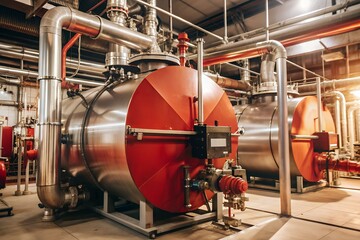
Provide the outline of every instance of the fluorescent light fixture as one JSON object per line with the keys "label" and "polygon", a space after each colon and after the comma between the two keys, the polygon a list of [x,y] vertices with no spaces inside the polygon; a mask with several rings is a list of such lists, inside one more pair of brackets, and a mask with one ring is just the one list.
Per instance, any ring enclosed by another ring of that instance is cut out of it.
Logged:
{"label": "fluorescent light fixture", "polygon": [[349,92],[355,96],[360,98],[360,90],[354,90]]}
{"label": "fluorescent light fixture", "polygon": [[325,53],[321,56],[322,58],[325,62],[329,62],[339,60],[343,60],[345,58],[344,54],[340,51],[335,51],[337,52]]}
{"label": "fluorescent light fixture", "polygon": [[299,0],[300,7],[304,10],[308,10],[313,2],[315,1],[312,0],[301,0],[300,2]]}

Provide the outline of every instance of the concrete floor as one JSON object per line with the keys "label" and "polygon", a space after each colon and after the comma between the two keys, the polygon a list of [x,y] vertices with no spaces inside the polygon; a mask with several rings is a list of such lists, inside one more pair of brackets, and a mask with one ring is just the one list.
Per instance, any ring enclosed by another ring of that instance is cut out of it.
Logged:
{"label": "concrete floor", "polygon": [[[225,239],[229,240],[236,239],[274,239],[299,240],[303,239],[312,240],[320,239],[325,240],[360,240],[360,190],[340,188],[326,188],[318,191],[302,194],[292,194],[292,218],[283,218],[278,215],[280,207],[279,194],[276,192],[253,189],[249,190],[248,195],[251,201],[247,202],[248,209],[243,212],[236,212],[236,217],[241,218],[244,224],[242,227],[243,231],[239,232],[232,230],[224,230],[210,223],[203,224],[158,236],[157,239],[189,239],[200,240]],[[14,196],[15,186],[9,186],[2,191],[4,200],[14,207],[14,216],[8,217],[0,217],[0,239],[13,240],[40,240],[44,239],[69,240],[77,239],[81,240],[104,239],[147,239],[146,237],[88,210],[67,213],[60,219],[54,222],[41,222],[42,210],[37,207],[38,200],[36,194],[18,197]],[[360,180],[345,180],[343,186],[360,189]],[[35,186],[31,185],[30,190],[35,192]]]}

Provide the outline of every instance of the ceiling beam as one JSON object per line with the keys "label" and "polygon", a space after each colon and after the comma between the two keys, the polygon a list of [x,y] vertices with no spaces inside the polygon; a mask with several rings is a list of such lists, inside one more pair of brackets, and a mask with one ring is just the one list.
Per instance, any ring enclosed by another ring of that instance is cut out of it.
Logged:
{"label": "ceiling beam", "polygon": [[48,1],[49,0],[33,0],[33,7],[28,13],[27,11],[26,18],[27,19],[28,19],[36,15]]}

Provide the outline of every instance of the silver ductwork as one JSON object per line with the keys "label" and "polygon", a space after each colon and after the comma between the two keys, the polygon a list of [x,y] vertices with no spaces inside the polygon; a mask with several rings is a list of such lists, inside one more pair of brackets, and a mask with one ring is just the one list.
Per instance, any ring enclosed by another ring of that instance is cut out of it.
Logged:
{"label": "silver ductwork", "polygon": [[333,91],[326,93],[322,94],[323,97],[331,96],[334,97],[335,95],[337,102],[339,99],[340,103],[340,109],[339,113],[340,117],[340,121],[339,122],[336,116],[336,120],[337,119],[336,123],[340,123],[341,133],[341,145],[344,149],[344,151],[347,151],[348,149],[348,138],[347,125],[346,106],[346,100],[344,94],[338,91]]}
{"label": "silver ductwork", "polygon": [[[353,77],[355,78],[340,79],[324,81],[321,82],[321,85],[322,89],[330,88],[333,89],[337,89],[353,87],[358,87],[360,83],[360,77]],[[316,90],[316,84],[314,83],[315,84],[310,84],[302,85],[298,86],[298,89],[299,93],[302,93],[302,95],[309,94],[313,94]]]}
{"label": "silver ductwork", "polygon": [[[30,70],[20,69],[2,66],[0,66],[0,74],[5,75],[21,77],[21,76],[25,77],[36,78],[38,77],[38,73]],[[77,84],[82,84],[86,86],[103,86],[104,84],[103,82],[99,82],[95,81],[87,80],[76,78],[66,78],[66,81]],[[16,85],[20,85],[21,84],[20,82]],[[34,84],[36,84],[35,81]]]}
{"label": "silver ductwork", "polygon": [[[154,43],[150,51],[153,53],[157,53],[161,52],[161,51],[158,44],[157,43],[157,28],[158,24],[157,17],[157,13],[155,8],[147,8],[145,19],[145,24],[144,33],[152,38]],[[156,7],[156,0],[148,0],[148,3],[151,5]]]}
{"label": "silver ductwork", "polygon": [[38,158],[39,164],[37,180],[38,194],[40,200],[47,208],[54,209],[63,207],[65,205],[72,205],[78,201],[78,194],[69,188],[65,190],[60,187],[60,147],[61,125],[61,104],[62,100],[61,89],[61,52],[62,46],[61,42],[62,30],[64,28],[70,31],[76,32],[93,37],[105,40],[139,50],[146,50],[152,46],[153,40],[149,37],[143,34],[132,31],[102,18],[81,12],[65,7],[57,7],[50,10],[43,16],[40,26],[39,67],[40,96],[39,119],[39,145]]}
{"label": "silver ductwork", "polygon": [[[127,0],[108,0],[107,5],[107,15],[111,22],[118,24],[119,26],[126,27],[127,11],[128,11]],[[128,61],[130,54],[130,49],[122,45],[111,43],[109,45],[109,51],[106,55],[105,64],[107,67],[116,66],[121,66],[128,65]]]}
{"label": "silver ductwork", "polygon": [[355,132],[354,119],[355,121],[354,114],[355,112],[360,109],[360,104],[356,104],[358,105],[351,106],[348,110],[348,123],[349,139],[350,151],[350,155],[351,159],[354,159],[355,155],[354,145],[355,141]]}

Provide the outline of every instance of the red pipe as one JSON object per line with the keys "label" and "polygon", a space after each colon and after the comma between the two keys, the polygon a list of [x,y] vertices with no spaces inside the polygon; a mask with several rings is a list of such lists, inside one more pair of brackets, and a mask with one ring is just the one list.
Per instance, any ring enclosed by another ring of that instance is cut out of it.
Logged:
{"label": "red pipe", "polygon": [[[62,70],[62,84],[61,84],[63,88],[69,88],[67,87],[75,88],[73,87],[77,88],[78,86],[79,85],[69,84],[71,83],[66,83],[66,56],[69,49],[74,45],[76,41],[80,38],[81,34],[77,33],[65,44],[65,45],[62,50],[62,58],[61,62]],[[95,9],[107,0],[101,0],[87,11],[88,12],[89,12]]]}
{"label": "red pipe", "polygon": [[61,63],[62,69],[62,86],[63,88],[68,87],[70,87],[68,83],[66,83],[66,58],[68,50],[74,45],[76,41],[80,38],[81,34],[77,33],[65,44],[65,45],[62,50],[62,59]]}
{"label": "red pipe", "polygon": [[184,66],[185,68],[186,60],[186,53],[188,49],[188,45],[189,39],[187,33],[183,32],[180,32],[178,36],[178,40],[179,42],[177,46],[179,51],[180,62],[180,66]]}
{"label": "red pipe", "polygon": [[[304,42],[313,40],[332,36],[356,30],[360,28],[360,20],[357,19],[349,22],[333,26],[328,26],[330,27],[324,29],[313,31],[309,33],[298,36],[280,41],[285,47],[286,47]],[[251,50],[247,52],[237,53],[236,54],[236,50],[232,53],[226,54],[220,56],[210,57],[204,59],[204,66],[208,66],[218,64],[235,61],[247,58],[250,58],[258,56],[262,54],[262,50]]]}
{"label": "red pipe", "polygon": [[327,156],[323,154],[316,154],[314,157],[317,164],[320,170],[320,171],[328,169],[331,170],[348,172],[355,173],[360,173],[360,162],[354,161],[352,161],[348,159],[335,159]]}

